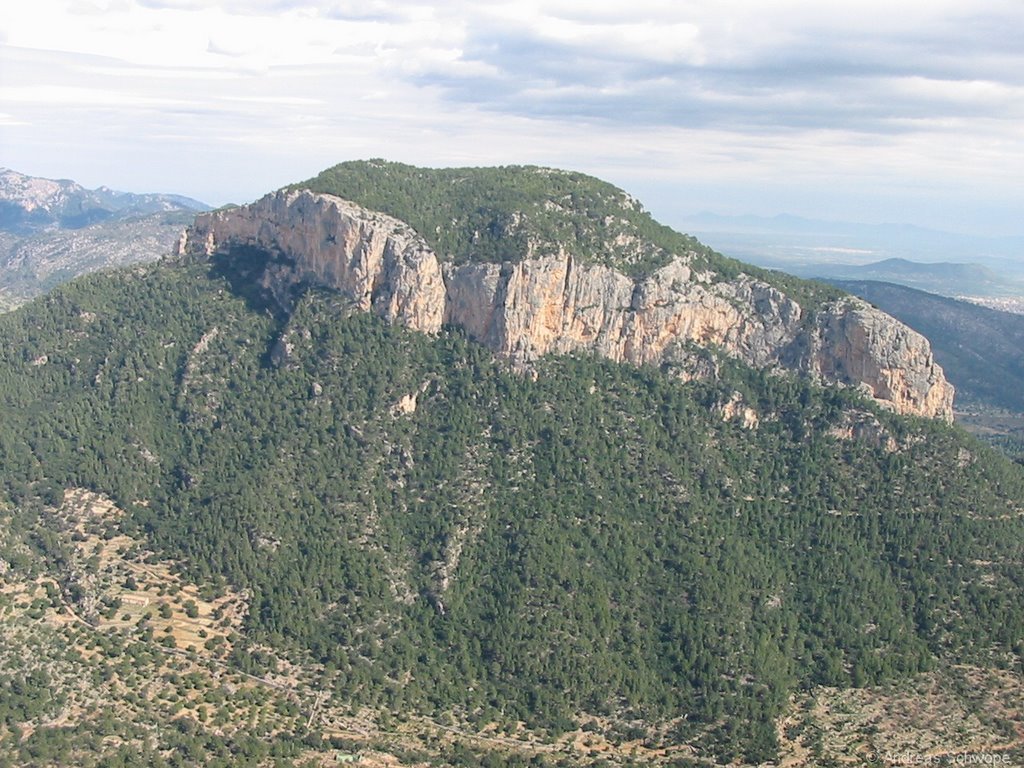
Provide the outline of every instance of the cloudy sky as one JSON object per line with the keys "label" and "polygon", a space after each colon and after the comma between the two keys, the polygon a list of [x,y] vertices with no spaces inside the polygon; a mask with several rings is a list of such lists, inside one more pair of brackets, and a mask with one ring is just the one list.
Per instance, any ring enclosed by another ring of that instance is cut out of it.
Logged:
{"label": "cloudy sky", "polygon": [[629,189],[667,224],[703,209],[725,214],[786,212],[819,218],[874,222],[905,222],[971,233],[1024,233],[1024,6],[1023,0],[618,0],[552,0],[404,2],[391,0],[31,0],[7,4],[0,18],[0,164],[23,172],[134,191],[173,191],[217,204],[246,201],[343,160],[378,156],[427,166],[537,163],[590,172]]}

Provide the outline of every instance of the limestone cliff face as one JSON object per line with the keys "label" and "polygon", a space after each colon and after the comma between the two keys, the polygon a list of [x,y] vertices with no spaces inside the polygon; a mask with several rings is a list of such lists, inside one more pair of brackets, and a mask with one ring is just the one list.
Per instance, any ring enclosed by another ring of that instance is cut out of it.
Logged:
{"label": "limestone cliff face", "polygon": [[758,367],[777,366],[799,370],[826,380],[857,386],[899,412],[950,419],[953,392],[931,355],[928,340],[867,304],[851,297],[828,305],[809,322],[800,306],[771,285],[743,275],[728,282],[691,270],[686,253],[645,277],[634,279],[606,266],[583,263],[564,253],[501,263],[455,264],[441,260],[422,238],[401,221],[329,195],[282,191],[240,208],[199,215],[179,246],[179,254],[204,257],[251,247],[273,255],[260,280],[283,304],[294,285],[315,284],[336,289],[361,309],[421,332],[436,333],[444,323],[460,326],[473,338],[522,366],[547,353],[588,352],[632,364],[686,363],[692,357],[692,346],[714,347]]}
{"label": "limestone cliff face", "polygon": [[445,289],[439,261],[426,243],[403,222],[337,198],[307,193],[279,193],[266,196],[252,205],[199,215],[178,246],[178,254],[207,255],[247,246],[276,255],[261,277],[264,287],[286,305],[291,286],[299,284],[321,285],[337,289],[363,311],[370,311],[414,329],[431,333],[440,331],[445,305]]}
{"label": "limestone cliff face", "polygon": [[941,368],[934,361],[927,339],[883,312],[856,298],[850,297],[836,303],[829,311],[818,317],[813,331],[807,339],[809,343],[796,366],[826,379],[859,386],[880,402],[892,405],[898,411],[952,419],[953,387],[946,382]]}

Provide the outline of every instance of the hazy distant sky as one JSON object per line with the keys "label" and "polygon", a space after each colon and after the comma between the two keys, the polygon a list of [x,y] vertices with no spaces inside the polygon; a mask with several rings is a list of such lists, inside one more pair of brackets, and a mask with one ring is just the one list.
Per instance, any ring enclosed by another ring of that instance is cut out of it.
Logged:
{"label": "hazy distant sky", "polygon": [[541,164],[587,171],[627,188],[668,224],[690,211],[769,214],[788,212],[817,218],[906,222],[967,232],[1024,233],[1024,0],[786,0],[442,2],[240,0],[24,0],[6,3],[0,18],[0,164],[27,173],[134,191],[174,191],[216,204],[247,201],[345,159],[383,157],[422,165]]}

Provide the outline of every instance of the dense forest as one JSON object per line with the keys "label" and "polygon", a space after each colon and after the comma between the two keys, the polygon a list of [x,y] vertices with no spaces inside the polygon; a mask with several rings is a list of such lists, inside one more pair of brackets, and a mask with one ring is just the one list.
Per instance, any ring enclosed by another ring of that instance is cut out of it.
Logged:
{"label": "dense forest", "polygon": [[[1020,667],[1024,634],[1024,470],[948,425],[886,414],[853,392],[726,363],[715,380],[683,382],[661,371],[621,366],[588,357],[543,359],[534,378],[517,374],[452,329],[428,338],[349,310],[337,295],[311,290],[288,318],[273,317],[203,265],[162,264],[82,278],[0,319],[0,464],[6,501],[25,519],[75,486],[107,493],[130,513],[123,525],[180,566],[194,583],[245,590],[251,605],[232,664],[259,673],[262,645],[277,648],[327,669],[335,694],[364,705],[482,725],[520,721],[541,732],[557,733],[587,721],[604,730],[658,723],[663,743],[692,743],[701,754],[760,763],[776,754],[776,720],[792,693],[815,685],[858,686],[899,679],[951,660]],[[754,418],[731,418],[737,404]]]}

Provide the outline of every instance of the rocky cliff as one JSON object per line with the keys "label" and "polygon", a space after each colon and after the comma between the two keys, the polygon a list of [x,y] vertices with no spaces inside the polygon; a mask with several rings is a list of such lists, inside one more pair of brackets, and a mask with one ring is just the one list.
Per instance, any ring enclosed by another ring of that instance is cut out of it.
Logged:
{"label": "rocky cliff", "polygon": [[783,367],[859,388],[898,412],[950,419],[953,394],[924,337],[852,296],[828,303],[811,314],[769,283],[743,275],[725,281],[710,271],[694,269],[691,254],[676,254],[666,265],[634,279],[607,265],[588,263],[560,249],[553,253],[498,263],[455,263],[434,251],[407,223],[334,196],[303,191],[280,191],[244,207],[200,215],[178,244],[178,254],[194,257],[259,253],[269,255],[258,280],[285,310],[296,286],[315,284],[338,290],[359,308],[419,331],[435,334],[446,323],[462,327],[469,336],[523,367],[543,354],[586,352],[633,364],[673,364],[685,369],[695,347],[712,347],[758,367]]}

